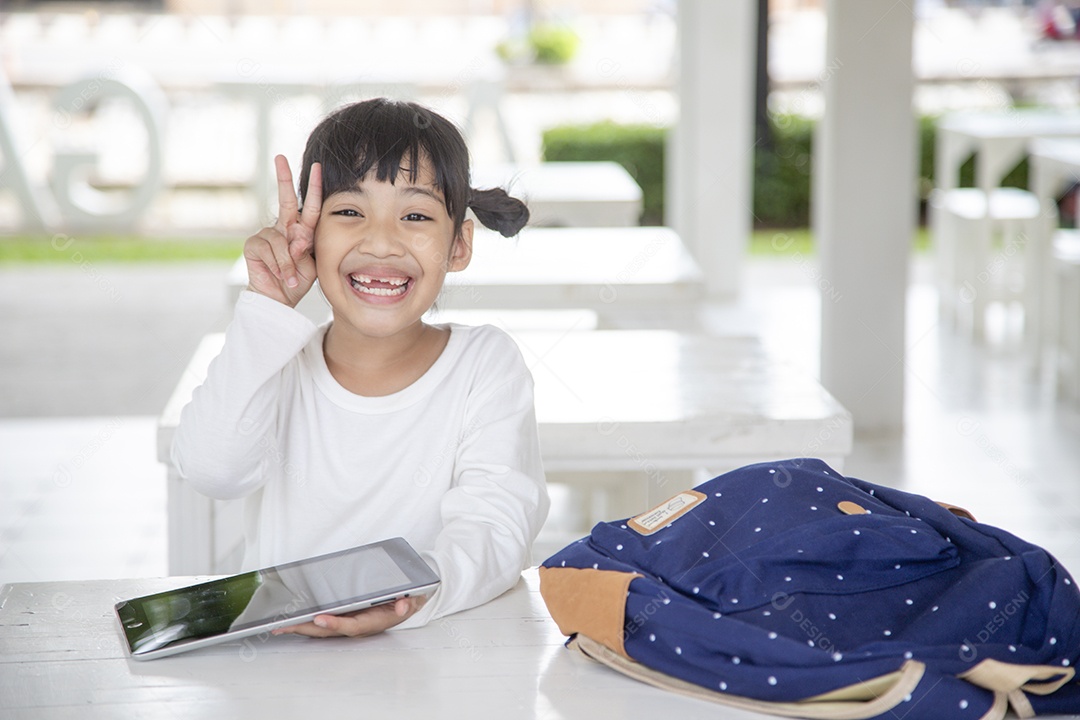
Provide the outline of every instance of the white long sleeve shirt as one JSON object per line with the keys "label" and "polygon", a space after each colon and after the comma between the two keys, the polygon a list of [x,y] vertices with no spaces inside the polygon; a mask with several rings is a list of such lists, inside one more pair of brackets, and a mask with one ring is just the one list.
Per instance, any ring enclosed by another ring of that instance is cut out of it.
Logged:
{"label": "white long sleeve shirt", "polygon": [[531,376],[516,345],[505,333],[492,327],[450,326],[451,335],[441,355],[425,374],[405,389],[384,397],[360,397],[339,385],[327,368],[321,345],[328,326],[317,327],[296,310],[254,292],[242,293],[221,354],[211,363],[206,380],[183,411],[171,451],[174,468],[198,491],[219,499],[245,498],[245,569],[254,569],[396,536],[405,537],[442,578],[442,585],[422,610],[399,627],[420,626],[435,618],[484,603],[511,588],[530,559],[529,549],[547,515],[549,504],[540,457]]}

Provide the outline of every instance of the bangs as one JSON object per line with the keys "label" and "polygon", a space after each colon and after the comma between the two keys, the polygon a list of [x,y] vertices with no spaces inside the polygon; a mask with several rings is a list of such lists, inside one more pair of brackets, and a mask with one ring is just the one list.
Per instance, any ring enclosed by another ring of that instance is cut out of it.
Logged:
{"label": "bangs", "polygon": [[424,163],[428,163],[433,173],[436,187],[444,196],[448,213],[457,227],[464,218],[468,198],[469,176],[468,152],[461,134],[449,121],[419,105],[380,98],[346,106],[325,118],[310,136],[304,157],[300,191],[302,197],[306,194],[308,173],[313,162],[322,162],[323,198],[353,188],[373,171],[376,180],[393,184],[403,171],[411,184],[417,181]]}

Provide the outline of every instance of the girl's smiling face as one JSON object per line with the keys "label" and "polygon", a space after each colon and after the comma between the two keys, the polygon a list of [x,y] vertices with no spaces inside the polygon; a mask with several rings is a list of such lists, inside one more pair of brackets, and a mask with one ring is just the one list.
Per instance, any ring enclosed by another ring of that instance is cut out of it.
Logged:
{"label": "girl's smiling face", "polygon": [[367,337],[387,337],[421,327],[420,318],[435,303],[447,272],[465,269],[471,257],[473,222],[466,220],[458,237],[454,237],[454,224],[447,210],[443,194],[435,185],[431,164],[422,158],[415,182],[410,181],[408,168],[402,168],[394,183],[376,180],[374,169],[353,187],[324,199],[315,233],[315,261],[320,287],[333,309],[335,323],[344,323]]}

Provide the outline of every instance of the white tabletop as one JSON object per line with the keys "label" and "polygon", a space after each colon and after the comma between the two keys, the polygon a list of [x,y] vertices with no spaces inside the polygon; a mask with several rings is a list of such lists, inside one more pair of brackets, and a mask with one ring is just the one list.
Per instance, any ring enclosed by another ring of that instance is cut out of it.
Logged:
{"label": "white tabletop", "polygon": [[976,186],[987,190],[997,186],[1004,175],[1020,161],[1031,139],[1042,137],[1080,137],[1080,113],[1072,111],[1032,110],[1013,110],[990,112],[960,112],[943,116],[937,125],[938,139],[937,164],[935,185],[946,190],[957,186],[959,167],[973,151],[978,154]]}
{"label": "white tabletop", "polygon": [[[1043,212],[1043,221],[1040,228],[1044,235],[1057,226],[1058,215],[1057,198],[1067,189],[1069,184],[1080,179],[1080,138],[1038,138],[1031,141],[1029,148],[1031,159],[1031,187],[1041,204]],[[1047,237],[1040,239],[1048,243]]]}
{"label": "white tabletop", "polygon": [[1004,137],[1029,138],[1043,136],[1054,136],[1080,134],[1080,113],[1073,111],[1032,110],[1014,109],[1013,110],[989,112],[973,111],[951,113],[942,117],[938,124],[938,128],[973,138],[992,139]]}
{"label": "white tabletop", "polygon": [[676,233],[667,227],[627,227],[623,228],[527,228],[516,238],[504,238],[489,230],[477,230],[472,260],[466,271],[448,274],[441,305],[457,308],[551,308],[584,307],[607,313],[621,306],[689,301],[701,298],[704,288],[702,271]]}
{"label": "white tabletop", "polygon": [[[799,456],[816,456],[838,463],[851,452],[852,440],[851,414],[813,378],[767,356],[755,338],[710,336],[658,330],[596,331],[511,331],[533,376],[542,454],[546,468],[553,471],[640,471],[643,457],[658,468],[727,470],[745,463]],[[206,336],[161,417],[158,436],[159,458],[165,463],[179,415],[195,387],[202,382],[211,359],[219,353],[225,336],[217,334]]]}
{"label": "white tabletop", "polygon": [[477,188],[504,187],[513,195],[527,201],[531,212],[530,225],[574,227],[637,226],[642,210],[642,189],[621,164],[613,162],[590,161],[586,162],[546,162],[528,165],[500,164],[478,166],[473,170],[472,185]]}
{"label": "white tabletop", "polygon": [[1029,147],[1029,152],[1034,161],[1048,161],[1076,173],[1080,173],[1080,138],[1071,138],[1067,139],[1057,138],[1037,138],[1032,141]]}
{"label": "white tabletop", "polygon": [[851,452],[851,416],[815,379],[766,356],[756,338],[722,337],[657,330],[599,332],[519,332],[513,334],[536,381],[536,406],[545,465],[550,470],[639,470],[644,456],[656,467],[724,471],[749,462],[797,456],[826,457],[835,462]]}
{"label": "white tabletop", "polygon": [[529,165],[505,164],[480,165],[474,168],[472,175],[472,186],[479,188],[508,185],[513,195],[519,191],[529,197],[538,196],[543,198],[579,202],[617,200],[640,202],[642,195],[641,188],[621,164],[609,161],[547,162]]}
{"label": "white tabletop", "polygon": [[0,716],[8,720],[27,718],[256,718],[272,720],[279,718],[544,718],[673,717],[685,718],[765,718],[660,690],[625,677],[562,646],[564,641],[539,595],[536,570],[528,570],[515,588],[484,606],[437,620],[423,628],[390,632],[364,639],[318,639],[260,636],[151,661],[133,661],[126,657],[112,607],[117,600],[190,584],[195,578],[171,578],[15,584],[0,589]]}

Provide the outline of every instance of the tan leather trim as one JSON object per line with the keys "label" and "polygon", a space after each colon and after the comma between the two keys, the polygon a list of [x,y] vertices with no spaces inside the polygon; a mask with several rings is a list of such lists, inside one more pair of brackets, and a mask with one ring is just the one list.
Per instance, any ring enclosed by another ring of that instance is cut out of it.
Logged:
{"label": "tan leather trim", "polygon": [[[745,710],[783,716],[827,720],[861,720],[883,714],[902,702],[907,695],[912,694],[925,673],[925,665],[916,661],[907,661],[898,672],[892,673],[885,677],[895,678],[882,694],[866,701],[819,701],[811,699],[797,702],[768,702],[710,690],[651,669],[615,652],[585,635],[578,634],[568,646],[630,677],[668,691]],[[1002,697],[1001,714],[985,716],[987,720],[1003,717],[1005,704]]]}
{"label": "tan leather trim", "polygon": [[1003,720],[1009,708],[1009,702],[1006,693],[994,692],[993,696],[994,700],[992,705],[987,711],[979,720]]}
{"label": "tan leather trim", "polygon": [[956,516],[968,519],[977,522],[976,518],[967,510],[961,507],[938,501],[937,504],[949,511]]}
{"label": "tan leather trim", "polygon": [[1021,689],[1015,689],[1007,693],[1009,703],[1017,717],[1023,719],[1036,717],[1036,714],[1027,697]]}
{"label": "tan leather trim", "polygon": [[586,634],[628,659],[624,646],[625,610],[629,583],[641,574],[591,569],[539,567],[540,591],[551,615],[562,633],[568,636],[580,633]]}
{"label": "tan leather trim", "polygon": [[860,702],[869,700],[879,696],[886,691],[900,678],[901,670],[850,685],[816,696],[805,699],[810,702],[858,701]]}
{"label": "tan leather trim", "polygon": [[1051,694],[1075,677],[1075,670],[1070,667],[1045,665],[1023,665],[1006,663],[991,659],[985,659],[958,677],[983,688],[1006,693],[1019,689],[1025,692],[1040,695]]}

